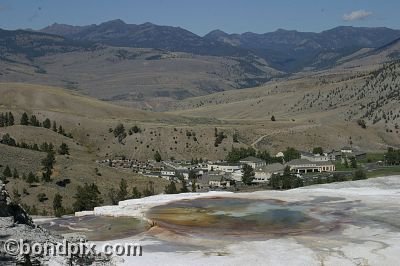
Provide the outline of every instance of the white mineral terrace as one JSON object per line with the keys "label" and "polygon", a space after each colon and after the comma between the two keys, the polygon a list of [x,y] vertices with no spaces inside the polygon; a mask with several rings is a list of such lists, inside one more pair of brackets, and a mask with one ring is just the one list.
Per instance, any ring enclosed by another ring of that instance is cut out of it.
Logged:
{"label": "white mineral terrace", "polygon": [[295,202],[306,201],[311,204],[315,204],[315,208],[335,210],[345,213],[347,218],[340,224],[340,229],[332,232],[309,234],[281,235],[259,240],[246,239],[233,241],[223,239],[213,242],[199,238],[194,235],[190,237],[182,237],[155,229],[128,239],[117,240],[113,242],[137,242],[143,246],[143,257],[126,257],[116,258],[117,265],[286,265],[399,265],[400,261],[400,176],[392,176],[358,181],[320,185],[285,191],[262,191],[250,193],[235,193],[213,192],[201,194],[195,193],[172,195],[159,195],[147,198],[126,201],[120,202],[119,206],[99,207],[94,210],[94,215],[117,216],[128,216],[144,218],[146,211],[155,206],[183,199],[192,199],[204,197],[225,197],[253,199],[261,200],[266,199],[273,199],[288,202]]}

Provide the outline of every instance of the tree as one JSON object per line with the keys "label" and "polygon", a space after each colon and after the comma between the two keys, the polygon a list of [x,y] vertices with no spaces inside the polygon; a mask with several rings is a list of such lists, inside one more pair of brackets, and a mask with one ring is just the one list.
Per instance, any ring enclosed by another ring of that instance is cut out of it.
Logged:
{"label": "tree", "polygon": [[349,168],[349,165],[347,157],[344,159],[344,164],[345,168]]}
{"label": "tree", "polygon": [[178,194],[177,188],[176,187],[175,182],[171,181],[171,183],[165,187],[165,193],[168,194]]}
{"label": "tree", "polygon": [[298,159],[300,158],[300,154],[296,149],[289,147],[283,152],[284,154],[284,159],[287,163],[288,162],[292,160]]}
{"label": "tree", "polygon": [[361,128],[366,129],[367,126],[365,120],[361,119],[357,120],[357,123]]}
{"label": "tree", "polygon": [[69,148],[67,144],[63,142],[60,146],[58,150],[58,153],[61,155],[69,155]]}
{"label": "tree", "polygon": [[16,168],[14,168],[13,173],[13,178],[15,179],[19,178],[19,176],[18,172]]}
{"label": "tree", "polygon": [[324,152],[322,147],[315,147],[313,150],[313,154],[318,154],[323,155]]}
{"label": "tree", "polygon": [[245,164],[243,167],[243,171],[242,182],[247,185],[251,185],[254,179],[255,173],[254,174],[254,169],[249,165]]}
{"label": "tree", "polygon": [[63,197],[58,193],[56,193],[53,200],[53,207],[54,213],[56,217],[61,217],[65,212],[65,210],[62,205]]}
{"label": "tree", "polygon": [[275,122],[276,120],[275,116],[273,114],[271,117],[271,121]]}
{"label": "tree", "polygon": [[8,177],[8,178],[12,177],[12,173],[10,167],[9,168],[8,164],[3,172],[4,177]]}
{"label": "tree", "polygon": [[37,127],[40,125],[40,124],[36,116],[35,115],[31,115],[30,120],[30,125]]}
{"label": "tree", "polygon": [[43,122],[43,127],[49,129],[50,129],[51,125],[51,123],[50,119],[46,118]]}
{"label": "tree", "polygon": [[192,192],[196,192],[196,180],[194,179],[191,180],[192,184],[191,189]]}
{"label": "tree", "polygon": [[64,128],[60,125],[58,129],[58,133],[62,135],[66,135],[65,134]]}
{"label": "tree", "polygon": [[37,196],[38,201],[42,203],[43,202],[47,200],[48,200],[48,198],[46,194],[44,193],[39,193]]}
{"label": "tree", "polygon": [[45,157],[42,161],[42,166],[43,166],[42,170],[44,171],[42,174],[42,180],[45,182],[50,182],[51,180],[52,171],[55,161],[55,157],[53,152],[48,152],[46,158]]}
{"label": "tree", "polygon": [[29,125],[29,120],[28,116],[26,112],[25,111],[22,115],[20,123],[22,125]]}
{"label": "tree", "polygon": [[16,141],[7,133],[4,135],[3,136],[1,142],[2,143],[6,145],[15,147],[16,145]]}
{"label": "tree", "polygon": [[146,197],[151,196],[155,194],[154,187],[154,183],[153,181],[149,181],[146,188],[143,192],[143,195]]}
{"label": "tree", "polygon": [[117,205],[119,201],[118,202],[118,197],[117,195],[118,193],[115,188],[111,188],[108,192],[108,194],[107,195],[110,200],[112,205]]}
{"label": "tree", "polygon": [[29,173],[26,179],[26,182],[30,184],[34,183],[39,182],[38,177],[33,174],[34,173],[30,172]]}
{"label": "tree", "polygon": [[127,183],[125,179],[123,179],[120,181],[119,190],[117,194],[117,197],[118,201],[122,201],[127,199],[128,193],[128,187]]}
{"label": "tree", "polygon": [[119,143],[120,143],[126,138],[127,134],[126,134],[124,125],[120,123],[121,124],[119,124],[115,127],[113,131],[114,133],[114,137],[118,138]]}
{"label": "tree", "polygon": [[356,170],[353,174],[353,178],[354,182],[356,180],[362,180],[367,179],[367,175],[366,174],[362,169],[360,169]]}
{"label": "tree", "polygon": [[157,162],[161,162],[162,160],[161,153],[160,155],[159,151],[156,151],[155,155],[154,153],[154,158],[156,161]]}
{"label": "tree", "polygon": [[14,189],[13,192],[13,202],[16,204],[20,204],[21,202],[21,195],[18,190],[19,189]]}
{"label": "tree", "polygon": [[8,114],[8,126],[13,126],[14,124],[14,117],[12,113],[10,111]]}
{"label": "tree", "polygon": [[133,186],[132,193],[132,198],[135,199],[141,198],[142,196],[141,192],[139,192],[136,186],[134,188]]}
{"label": "tree", "polygon": [[180,189],[180,193],[186,193],[190,191],[188,190],[186,180],[183,179],[182,182],[182,188]]}
{"label": "tree", "polygon": [[83,187],[78,185],[77,190],[77,191],[74,197],[75,198],[75,202],[73,203],[73,207],[74,211],[78,212],[81,211],[93,210],[96,206],[98,206],[103,203],[103,201],[100,196],[101,194],[96,184],[92,183],[93,184],[89,184],[85,183]]}
{"label": "tree", "polygon": [[52,128],[53,131],[56,132],[57,132],[57,126],[56,121],[53,121]]}
{"label": "tree", "polygon": [[357,168],[357,162],[355,157],[353,157],[350,159],[351,167],[353,168]]}

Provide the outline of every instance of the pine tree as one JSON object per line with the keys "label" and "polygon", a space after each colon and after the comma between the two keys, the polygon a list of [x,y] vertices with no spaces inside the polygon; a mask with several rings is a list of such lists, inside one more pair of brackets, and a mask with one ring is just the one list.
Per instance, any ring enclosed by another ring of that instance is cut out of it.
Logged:
{"label": "pine tree", "polygon": [[26,112],[25,111],[22,115],[20,123],[22,125],[29,125],[29,120],[28,116]]}
{"label": "pine tree", "polygon": [[8,118],[8,126],[13,126],[14,124],[15,123],[13,114],[10,112],[9,111]]}
{"label": "pine tree", "polygon": [[63,143],[62,143],[59,148],[58,151],[59,154],[62,155],[69,155],[69,148],[67,144]]}
{"label": "pine tree", "polygon": [[3,113],[1,113],[0,116],[0,127],[5,127],[5,118]]}
{"label": "pine tree", "polygon": [[177,194],[178,192],[176,187],[175,182],[171,181],[171,183],[165,187],[165,193],[168,194]]}
{"label": "pine tree", "polygon": [[51,125],[51,123],[50,119],[46,118],[43,123],[43,127],[49,129],[50,129]]}
{"label": "pine tree", "polygon": [[157,150],[155,154],[154,153],[154,158],[156,161],[157,162],[161,162],[162,158],[159,152]]}
{"label": "pine tree", "polygon": [[4,177],[12,177],[12,173],[10,167],[9,168],[8,164],[3,172]]}
{"label": "pine tree", "polygon": [[53,121],[52,130],[55,132],[57,132],[57,125],[55,121]]}
{"label": "pine tree", "polygon": [[119,190],[117,195],[118,201],[122,201],[126,199],[127,199],[128,193],[127,186],[128,188],[127,183],[125,179],[122,179],[120,183]]}
{"label": "pine tree", "polygon": [[137,187],[133,187],[132,192],[132,198],[135,199],[141,198],[142,196],[141,192],[138,191]]}
{"label": "pine tree", "polygon": [[14,168],[13,173],[13,178],[15,179],[19,178],[19,176],[18,172],[16,168]]}
{"label": "pine tree", "polygon": [[53,200],[53,207],[54,213],[56,217],[60,217],[64,214],[65,210],[62,205],[63,197],[58,193],[56,193]]}

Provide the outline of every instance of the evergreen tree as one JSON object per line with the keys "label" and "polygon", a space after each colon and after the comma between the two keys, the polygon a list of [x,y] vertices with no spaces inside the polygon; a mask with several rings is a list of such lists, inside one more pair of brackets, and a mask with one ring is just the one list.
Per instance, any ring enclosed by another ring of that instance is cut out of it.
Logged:
{"label": "evergreen tree", "polygon": [[49,129],[50,129],[51,125],[51,121],[47,118],[46,118],[43,123],[43,127]]}
{"label": "evergreen tree", "polygon": [[60,124],[58,131],[59,134],[65,135],[65,132],[62,126]]}
{"label": "evergreen tree", "polygon": [[53,121],[52,128],[53,131],[56,132],[57,132],[57,126],[56,121]]}
{"label": "evergreen tree", "polygon": [[69,155],[69,148],[67,144],[66,143],[62,143],[59,148],[58,151],[59,154],[62,155]]}
{"label": "evergreen tree", "polygon": [[156,161],[157,162],[161,162],[162,160],[162,158],[159,152],[157,150],[155,154],[154,153],[154,158]]}
{"label": "evergreen tree", "polygon": [[0,113],[0,127],[5,127],[5,118],[3,113]]}
{"label": "evergreen tree", "polygon": [[56,193],[53,200],[53,207],[54,213],[56,217],[61,217],[65,212],[65,210],[62,205],[63,197],[58,193]]}
{"label": "evergreen tree", "polygon": [[12,173],[10,167],[9,168],[8,164],[3,172],[4,177],[12,177]]}
{"label": "evergreen tree", "polygon": [[122,201],[127,199],[128,194],[128,190],[127,190],[128,188],[127,183],[125,179],[122,179],[119,186],[119,190],[117,195],[118,201]]}
{"label": "evergreen tree", "polygon": [[36,127],[38,127],[40,124],[36,116],[35,115],[31,115],[30,120],[30,125]]}
{"label": "evergreen tree", "polygon": [[190,191],[188,190],[186,180],[183,179],[182,182],[182,187],[180,191],[180,193],[186,193]]}
{"label": "evergreen tree", "polygon": [[353,157],[350,159],[351,167],[353,168],[357,168],[357,162],[355,157]]}
{"label": "evergreen tree", "polygon": [[137,199],[142,197],[142,195],[138,190],[136,186],[134,188],[133,186],[132,193],[132,197],[133,199]]}
{"label": "evergreen tree", "polygon": [[255,173],[254,174],[254,169],[249,165],[245,164],[243,167],[243,171],[242,182],[247,185],[251,185],[254,179]]}
{"label": "evergreen tree", "polygon": [[83,187],[78,185],[77,190],[75,197],[75,201],[73,205],[73,209],[77,212],[81,211],[92,210],[96,207],[103,203],[103,201],[100,196],[101,194],[96,184],[93,183],[89,185],[90,184],[85,183]]}
{"label": "evergreen tree", "polygon": [[30,184],[34,183],[39,181],[37,177],[31,172],[27,175],[29,176],[26,178],[26,182]]}
{"label": "evergreen tree", "polygon": [[10,111],[8,114],[8,126],[13,126],[14,124],[14,117],[12,113]]}
{"label": "evergreen tree", "polygon": [[178,192],[176,187],[175,182],[171,181],[171,183],[165,187],[165,193],[168,194],[177,194]]}
{"label": "evergreen tree", "polygon": [[13,178],[15,179],[19,178],[19,176],[18,172],[16,168],[14,168],[13,173]]}
{"label": "evergreen tree", "polygon": [[29,125],[29,120],[28,116],[26,112],[25,111],[22,115],[20,123],[22,125]]}

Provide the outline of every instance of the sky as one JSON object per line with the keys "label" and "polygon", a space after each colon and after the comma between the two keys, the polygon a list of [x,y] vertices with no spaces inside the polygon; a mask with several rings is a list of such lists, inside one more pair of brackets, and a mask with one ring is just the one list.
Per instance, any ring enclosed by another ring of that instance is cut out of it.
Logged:
{"label": "sky", "polygon": [[400,0],[0,0],[0,28],[7,29],[39,29],[56,22],[65,24],[78,25],[98,24],[113,19],[121,19],[130,24],[140,24],[146,22],[150,22],[161,25],[178,26],[191,31],[199,35],[203,35],[215,29],[219,29],[229,33],[255,32],[260,33],[270,32],[279,29],[318,32],[342,25],[377,27],[383,26],[398,29],[400,28],[400,18],[398,14],[400,7]]}

